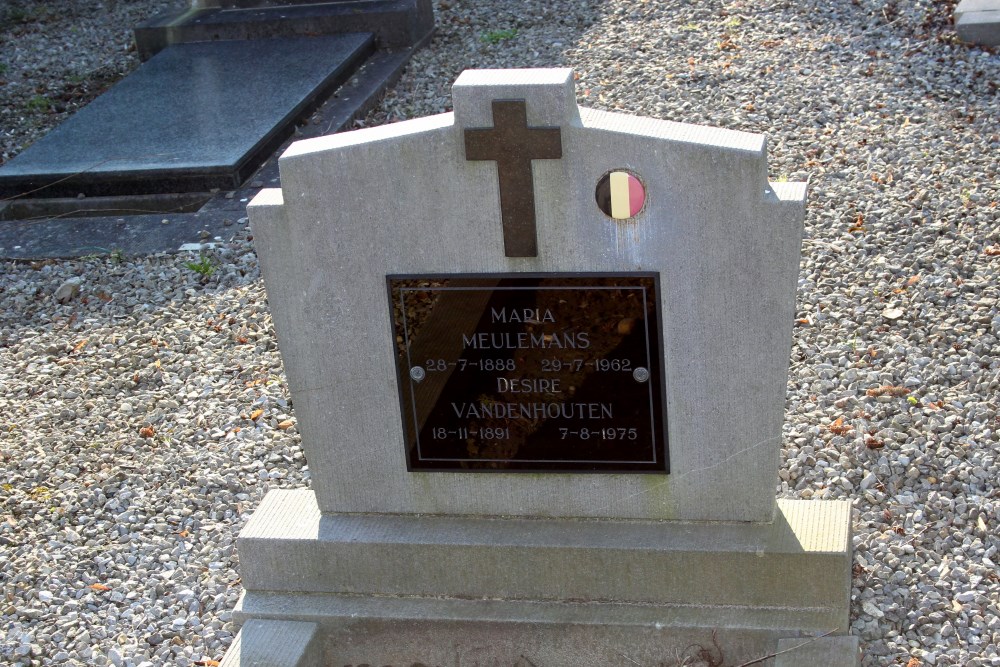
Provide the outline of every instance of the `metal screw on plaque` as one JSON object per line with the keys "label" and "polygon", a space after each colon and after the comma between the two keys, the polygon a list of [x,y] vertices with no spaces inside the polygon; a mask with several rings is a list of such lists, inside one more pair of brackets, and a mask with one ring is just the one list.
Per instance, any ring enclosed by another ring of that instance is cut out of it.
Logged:
{"label": "metal screw on plaque", "polygon": [[642,383],[646,382],[650,376],[648,369],[644,367],[637,367],[633,372],[633,377],[637,382]]}
{"label": "metal screw on plaque", "polygon": [[410,370],[410,376],[414,381],[418,383],[425,379],[426,375],[425,371],[422,367],[418,366],[413,366]]}

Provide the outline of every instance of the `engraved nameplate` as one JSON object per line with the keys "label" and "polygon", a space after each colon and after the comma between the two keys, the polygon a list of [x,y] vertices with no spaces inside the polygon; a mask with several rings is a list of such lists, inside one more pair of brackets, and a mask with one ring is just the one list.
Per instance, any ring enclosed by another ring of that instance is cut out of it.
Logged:
{"label": "engraved nameplate", "polygon": [[665,420],[658,273],[540,274],[504,274],[388,276],[408,467],[410,471],[579,472],[668,472]]}

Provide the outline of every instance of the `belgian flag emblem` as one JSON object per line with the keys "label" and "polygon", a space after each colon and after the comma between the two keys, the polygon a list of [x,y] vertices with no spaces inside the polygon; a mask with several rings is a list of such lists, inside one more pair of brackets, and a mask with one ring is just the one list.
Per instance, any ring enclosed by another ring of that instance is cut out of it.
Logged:
{"label": "belgian flag emblem", "polygon": [[623,170],[610,171],[600,179],[596,192],[596,201],[600,209],[608,216],[617,220],[623,220],[635,217],[641,212],[645,202],[645,189],[642,183],[635,175]]}

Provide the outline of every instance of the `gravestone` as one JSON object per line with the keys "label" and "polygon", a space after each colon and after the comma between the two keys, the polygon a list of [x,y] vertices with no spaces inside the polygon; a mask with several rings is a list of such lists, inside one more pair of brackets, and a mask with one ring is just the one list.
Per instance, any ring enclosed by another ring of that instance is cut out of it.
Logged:
{"label": "gravestone", "polygon": [[453,86],[454,113],[297,142],[280,159],[282,189],[262,190],[248,211],[312,480],[312,490],[270,491],[239,538],[243,593],[235,617],[247,623],[224,665],[255,664],[245,648],[295,640],[298,650],[259,664],[526,666],[737,664],[778,654],[760,664],[797,664],[795,653],[824,656],[829,667],[857,664],[857,642],[848,633],[851,531],[849,502],[776,500],[775,491],[806,190],[803,183],[768,183],[764,136],[578,108],[570,69],[465,71]]}

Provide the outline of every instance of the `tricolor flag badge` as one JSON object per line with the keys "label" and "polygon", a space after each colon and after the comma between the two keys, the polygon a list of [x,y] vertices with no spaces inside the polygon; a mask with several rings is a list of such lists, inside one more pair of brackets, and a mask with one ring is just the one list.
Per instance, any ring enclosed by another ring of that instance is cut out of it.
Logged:
{"label": "tricolor flag badge", "polygon": [[596,201],[599,207],[604,214],[616,220],[623,220],[635,217],[643,208],[645,201],[645,189],[641,181],[634,175],[624,170],[616,170],[610,172],[602,177],[597,186],[596,193]]}

